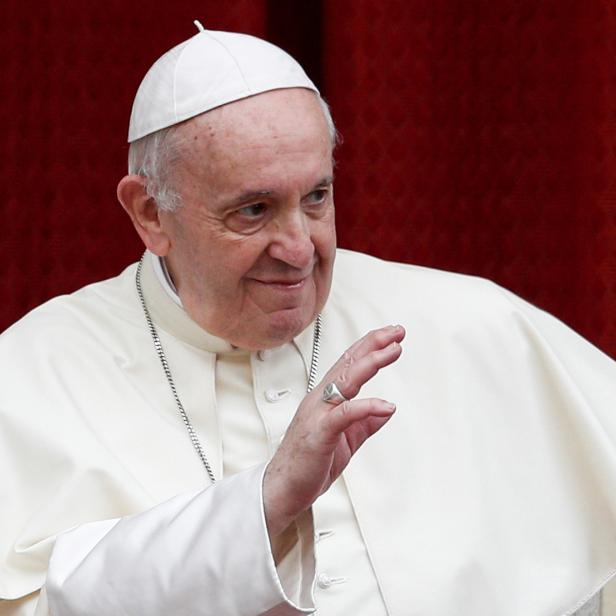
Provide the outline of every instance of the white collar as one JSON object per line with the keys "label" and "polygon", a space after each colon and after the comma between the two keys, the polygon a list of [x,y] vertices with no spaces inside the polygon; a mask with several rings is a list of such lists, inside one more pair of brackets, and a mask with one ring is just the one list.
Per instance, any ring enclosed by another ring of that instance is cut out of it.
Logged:
{"label": "white collar", "polygon": [[156,257],[153,253],[151,261],[154,272],[158,280],[163,288],[176,305],[182,308],[184,307],[169,273],[164,257]]}

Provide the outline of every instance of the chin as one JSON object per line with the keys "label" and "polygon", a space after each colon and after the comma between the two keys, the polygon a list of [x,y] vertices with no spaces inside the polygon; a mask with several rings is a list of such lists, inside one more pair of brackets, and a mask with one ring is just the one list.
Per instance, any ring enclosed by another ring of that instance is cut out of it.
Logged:
{"label": "chin", "polygon": [[269,323],[267,327],[266,339],[264,339],[264,345],[260,348],[269,348],[279,346],[290,341],[298,335],[312,323],[314,316],[302,309],[291,309],[278,312],[269,316]]}

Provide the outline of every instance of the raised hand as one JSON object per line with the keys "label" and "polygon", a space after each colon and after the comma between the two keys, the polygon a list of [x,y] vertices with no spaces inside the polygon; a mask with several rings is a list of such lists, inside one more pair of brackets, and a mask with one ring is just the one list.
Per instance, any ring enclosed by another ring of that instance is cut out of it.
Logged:
{"label": "raised hand", "polygon": [[[365,441],[382,427],[396,410],[392,403],[376,398],[355,399],[363,385],[381,369],[397,360],[401,353],[400,343],[406,334],[403,326],[388,326],[370,332],[353,344],[331,368],[317,387],[303,399],[277,451],[266,469],[263,488],[265,514],[270,538],[277,536],[301,513],[309,508],[320,494],[326,491],[347,465],[354,454]],[[323,390],[331,381],[347,400],[335,405],[322,399]]]}

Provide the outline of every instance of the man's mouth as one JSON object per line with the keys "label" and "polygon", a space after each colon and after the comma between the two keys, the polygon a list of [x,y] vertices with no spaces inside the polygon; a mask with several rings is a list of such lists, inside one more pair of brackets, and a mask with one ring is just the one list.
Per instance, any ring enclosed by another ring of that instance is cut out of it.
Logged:
{"label": "man's mouth", "polygon": [[259,283],[274,287],[278,287],[282,288],[289,289],[299,288],[304,285],[307,277],[303,278],[290,280],[280,279],[273,279],[257,280]]}
{"label": "man's mouth", "polygon": [[254,279],[257,283],[268,286],[268,287],[283,290],[293,290],[300,289],[305,285],[309,275],[301,277],[286,278],[284,277],[277,277],[258,279]]}

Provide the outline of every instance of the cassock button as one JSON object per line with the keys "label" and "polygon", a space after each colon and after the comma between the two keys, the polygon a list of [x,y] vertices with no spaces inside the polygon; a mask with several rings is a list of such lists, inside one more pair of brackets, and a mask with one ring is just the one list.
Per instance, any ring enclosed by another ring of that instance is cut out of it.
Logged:
{"label": "cassock button", "polygon": [[324,573],[320,573],[317,577],[317,586],[322,589],[326,589],[330,588],[333,584],[342,584],[348,581],[346,577],[331,577]]}
{"label": "cassock button", "polygon": [[277,402],[289,394],[291,390],[287,389],[279,390],[269,389],[264,392],[264,396],[267,401],[271,403]]}
{"label": "cassock button", "polygon": [[318,575],[317,580],[317,584],[320,588],[324,589],[328,589],[332,584],[331,578],[326,574],[322,573]]}

